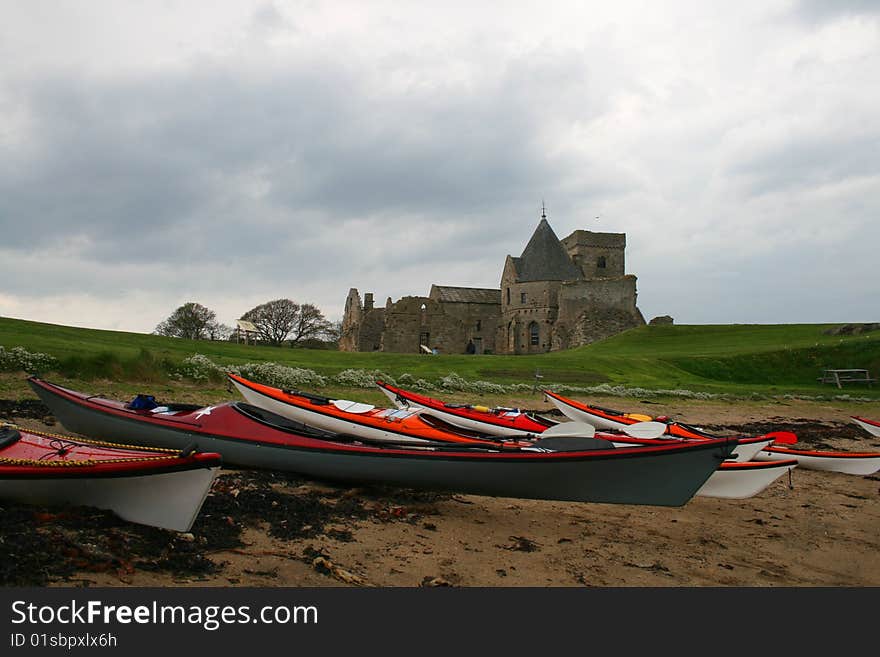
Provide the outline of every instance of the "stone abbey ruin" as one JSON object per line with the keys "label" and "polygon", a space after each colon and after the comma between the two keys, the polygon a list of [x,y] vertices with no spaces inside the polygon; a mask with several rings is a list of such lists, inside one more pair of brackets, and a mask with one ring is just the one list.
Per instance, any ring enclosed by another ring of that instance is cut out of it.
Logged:
{"label": "stone abbey ruin", "polygon": [[626,234],[577,230],[560,241],[542,213],[542,218],[520,257],[506,256],[499,289],[472,288],[432,285],[428,296],[406,296],[395,302],[388,298],[384,307],[375,307],[372,293],[366,293],[362,301],[357,288],[351,288],[346,299],[339,349],[345,351],[376,351],[414,353],[424,351],[423,346],[444,353],[476,353],[523,354],[565,349],[591,343],[646,323],[636,304],[636,276],[625,273]]}

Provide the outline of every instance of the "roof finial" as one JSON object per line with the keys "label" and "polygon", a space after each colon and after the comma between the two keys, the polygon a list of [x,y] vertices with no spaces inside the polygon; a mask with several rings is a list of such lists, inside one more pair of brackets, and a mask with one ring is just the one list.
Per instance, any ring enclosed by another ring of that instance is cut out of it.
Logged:
{"label": "roof finial", "polygon": [[546,215],[544,199],[542,199],[542,215],[541,215],[543,220],[546,220]]}

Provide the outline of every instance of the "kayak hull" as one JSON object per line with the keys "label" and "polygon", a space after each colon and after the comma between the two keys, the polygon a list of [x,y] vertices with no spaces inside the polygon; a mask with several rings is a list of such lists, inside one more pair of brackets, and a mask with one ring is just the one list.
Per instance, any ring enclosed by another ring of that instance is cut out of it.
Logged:
{"label": "kayak hull", "polygon": [[873,436],[880,437],[880,423],[869,419],[856,416],[852,416],[851,418],[854,422]]}
{"label": "kayak hull", "polygon": [[880,453],[831,452],[810,450],[797,450],[780,447],[769,447],[758,454],[754,460],[765,461],[796,459],[800,468],[863,476],[870,475],[880,471]]}
{"label": "kayak hull", "polygon": [[745,499],[753,497],[761,493],[779,478],[792,471],[799,464],[794,458],[770,462],[725,462],[718,469],[697,492],[696,496],[726,499]]}
{"label": "kayak hull", "polygon": [[0,498],[31,504],[48,505],[80,505],[110,510],[124,520],[181,532],[189,531],[201,508],[220,469],[221,460],[219,454],[198,454],[187,456],[155,450],[139,450],[92,444],[67,437],[19,429],[20,439],[5,449],[0,449]]}
{"label": "kayak hull", "polygon": [[24,503],[46,505],[80,505],[109,510],[126,521],[182,532],[190,531],[219,469],[219,467],[136,476],[61,478],[54,476],[23,478],[7,478],[0,474],[0,498],[9,499]]}

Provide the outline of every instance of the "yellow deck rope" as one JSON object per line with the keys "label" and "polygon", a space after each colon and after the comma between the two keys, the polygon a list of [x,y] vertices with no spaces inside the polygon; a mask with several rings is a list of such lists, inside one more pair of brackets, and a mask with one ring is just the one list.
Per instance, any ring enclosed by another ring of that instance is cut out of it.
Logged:
{"label": "yellow deck rope", "polygon": [[55,461],[20,458],[14,458],[0,457],[0,465],[50,467],[90,467],[100,464],[108,464],[173,460],[179,458],[179,450],[113,443],[63,435],[37,430],[27,429],[11,423],[4,423],[2,427],[16,430],[44,437],[56,439],[69,443],[123,449],[164,453],[168,455],[135,457],[128,457],[112,459],[59,460]]}
{"label": "yellow deck rope", "polygon": [[53,468],[64,467],[89,467],[101,464],[111,464],[141,462],[173,460],[179,458],[175,456],[157,456],[155,457],[136,457],[113,459],[106,459],[97,460],[93,459],[75,460],[59,460],[55,461],[19,458],[10,458],[0,457],[0,465],[25,466],[32,466]]}

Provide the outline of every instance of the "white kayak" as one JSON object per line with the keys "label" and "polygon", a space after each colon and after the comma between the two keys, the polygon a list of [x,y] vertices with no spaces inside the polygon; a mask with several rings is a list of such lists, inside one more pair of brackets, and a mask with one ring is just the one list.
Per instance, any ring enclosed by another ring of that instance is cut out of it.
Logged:
{"label": "white kayak", "polygon": [[[645,422],[646,416],[635,414],[626,414],[620,411],[594,406],[566,398],[558,394],[544,390],[545,398],[555,405],[564,415],[574,422],[588,424],[600,430],[621,432],[631,435],[633,426],[644,425],[662,425],[662,430],[654,438],[675,438],[689,440],[706,440],[720,437],[695,427],[661,418]],[[731,458],[738,462],[749,462],[762,450],[781,439],[781,432],[775,432],[758,436],[737,436],[738,443]],[[795,436],[789,436],[788,440],[795,441]]]}
{"label": "white kayak", "polygon": [[727,499],[744,499],[752,497],[761,493],[775,481],[787,473],[791,472],[799,464],[794,458],[771,462],[741,462],[725,461],[719,468],[696,493],[697,496]]}
{"label": "white kayak", "polygon": [[866,418],[855,416],[851,416],[851,420],[873,436],[880,437],[880,423]]}
{"label": "white kayak", "polygon": [[760,461],[775,461],[791,459],[797,459],[799,467],[809,469],[836,472],[855,475],[870,475],[880,470],[880,452],[859,453],[855,452],[840,452],[813,450],[803,450],[780,447],[770,447],[761,451],[754,459]]}

